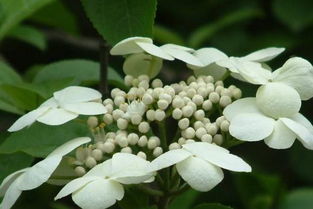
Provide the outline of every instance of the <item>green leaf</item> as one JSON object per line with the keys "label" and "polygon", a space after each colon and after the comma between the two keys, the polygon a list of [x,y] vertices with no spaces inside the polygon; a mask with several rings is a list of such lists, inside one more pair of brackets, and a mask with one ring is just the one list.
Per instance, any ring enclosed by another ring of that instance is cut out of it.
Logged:
{"label": "green leaf", "polygon": [[313,12],[312,14],[313,1],[311,0],[296,0],[298,1],[290,0],[277,0],[273,1],[273,9],[274,13],[280,21],[281,21],[294,31],[300,31],[313,24]]}
{"label": "green leaf", "polygon": [[19,25],[15,27],[8,33],[8,36],[25,42],[30,44],[36,47],[41,50],[42,50],[46,49],[46,45],[47,45],[45,36],[44,35],[42,32],[33,27],[25,25]]}
{"label": "green leaf", "polygon": [[0,40],[14,27],[23,20],[42,7],[53,1],[54,0],[12,0],[0,0]]}
{"label": "green leaf", "polygon": [[13,154],[9,154],[3,155],[5,154],[0,154],[0,182],[2,182],[5,177],[12,173],[16,171],[27,167],[30,166],[33,161],[33,157],[23,153],[15,153]]}
{"label": "green leaf", "polygon": [[112,46],[121,40],[129,37],[136,36],[152,37],[152,31],[156,9],[156,0],[81,0],[86,12],[86,13],[93,25],[106,41],[107,40]]}
{"label": "green leaf", "polygon": [[169,209],[190,209],[191,207],[194,203],[196,199],[199,195],[199,192],[198,192],[194,190],[189,190],[184,193],[180,195],[176,198],[173,201],[169,206]]}
{"label": "green leaf", "polygon": [[[37,83],[44,83],[49,81],[53,81],[63,79],[69,79],[69,78],[73,79],[73,85],[78,85],[83,83],[92,84],[99,82],[100,74],[100,67],[99,63],[92,61],[86,60],[74,59],[72,60],[66,60],[52,63],[42,68],[36,76],[35,75],[34,82]],[[109,68],[108,76],[108,80],[110,84],[114,84],[119,83],[117,84],[124,85],[123,80],[119,74],[111,68]]]}
{"label": "green leaf", "polygon": [[79,137],[88,136],[89,132],[85,124],[78,123],[72,122],[59,126],[50,126],[39,123],[36,123],[29,127],[22,130],[18,132],[12,133],[0,146],[0,153],[7,154],[21,151],[35,157],[44,157],[46,156],[57,147],[70,140]]}
{"label": "green leaf", "polygon": [[59,1],[54,1],[53,3],[49,4],[36,12],[30,18],[32,21],[43,24],[60,29],[73,35],[77,35],[78,33],[78,27],[76,17],[62,2],[62,1],[57,0]]}
{"label": "green leaf", "polygon": [[262,16],[262,14],[260,10],[256,9],[241,9],[241,10],[233,12],[224,16],[220,19],[214,22],[199,28],[194,32],[192,34],[188,42],[190,46],[196,48],[200,47],[203,43],[209,40],[219,31],[229,26],[231,26],[239,22],[241,22],[245,20],[253,19],[253,18]]}
{"label": "green leaf", "polygon": [[22,82],[22,78],[20,76],[12,67],[5,63],[0,61],[0,84],[12,84]]}
{"label": "green leaf", "polygon": [[301,189],[295,190],[289,193],[283,200],[278,208],[281,209],[312,209],[313,201],[313,189],[311,188],[303,188],[305,189]]}
{"label": "green leaf", "polygon": [[165,44],[170,43],[181,45],[185,45],[185,41],[184,40],[180,35],[181,34],[176,33],[168,28],[164,27],[160,25],[155,25],[154,28],[153,33],[154,31],[154,41]]}
{"label": "green leaf", "polygon": [[201,204],[193,208],[194,209],[232,209],[231,207],[227,206],[217,203],[203,203],[205,204]]}

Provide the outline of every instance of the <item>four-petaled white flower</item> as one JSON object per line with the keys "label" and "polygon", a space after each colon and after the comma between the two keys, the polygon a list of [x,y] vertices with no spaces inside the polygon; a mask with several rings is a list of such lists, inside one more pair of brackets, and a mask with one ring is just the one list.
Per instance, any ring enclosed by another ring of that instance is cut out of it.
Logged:
{"label": "four-petaled white flower", "polygon": [[127,119],[131,119],[131,117],[136,115],[143,116],[144,112],[145,114],[146,107],[144,103],[140,101],[132,101],[131,104],[128,105],[127,110],[123,117]]}
{"label": "four-petaled white flower", "polygon": [[48,180],[61,162],[62,158],[76,148],[91,141],[91,139],[87,137],[80,137],[72,140],[64,144],[56,149],[51,153],[43,160],[35,164],[34,166],[17,171],[4,179],[0,187],[0,196],[4,196],[3,200],[0,206],[0,209],[9,209],[12,207],[23,191],[31,190],[36,188],[40,186]]}
{"label": "four-petaled white flower", "polygon": [[230,154],[228,150],[218,146],[217,145],[204,142],[195,142],[193,143],[185,144],[182,149],[178,149],[169,151],[163,154],[151,162],[151,165],[159,170],[176,164],[176,168],[181,177],[194,189],[202,192],[208,191],[215,187],[217,184],[221,182],[224,176],[223,172],[221,168],[233,171],[242,172],[251,172],[251,167],[245,162],[240,158],[234,155]]}
{"label": "four-petaled white flower", "polygon": [[102,103],[97,101],[101,99],[102,96],[100,92],[90,88],[74,86],[71,86],[59,91],[55,92],[52,97],[45,102],[36,109],[26,114],[17,120],[9,129],[10,132],[17,131],[31,125],[36,121],[49,125],[60,125],[78,117],[80,115],[97,115],[107,113],[106,109]]}
{"label": "four-petaled white flower", "polygon": [[274,118],[262,111],[257,103],[256,98],[245,98],[236,101],[224,109],[224,115],[230,122],[229,130],[231,135],[238,139],[245,141],[259,141],[264,139],[265,142],[269,147],[277,149],[285,149],[291,147],[297,137],[305,147],[309,149],[313,149],[313,126],[302,114],[296,113],[290,116],[282,116],[278,118]]}
{"label": "four-petaled white flower", "polygon": [[117,200],[121,200],[124,195],[124,189],[122,184],[138,184],[153,181],[155,173],[153,172],[149,161],[147,161],[135,155],[126,153],[117,153],[110,159],[96,166],[85,175],[83,177],[73,180],[64,187],[55,198],[56,200],[71,194],[74,202],[83,209],[104,209],[113,205]]}
{"label": "four-petaled white flower", "polygon": [[253,65],[253,70],[257,71],[257,70],[261,69],[265,69],[263,63],[267,61],[271,60],[277,56],[285,50],[284,48],[269,47],[269,48],[262,49],[254,52],[242,57],[228,57],[226,54],[215,48],[202,48],[194,52],[195,57],[197,57],[204,65],[204,67],[194,66],[189,64],[188,67],[194,70],[195,75],[211,75],[217,80],[221,79],[228,69],[232,72],[233,77],[241,80],[242,79],[238,74],[238,63],[245,63]]}
{"label": "four-petaled white flower", "polygon": [[174,44],[166,44],[160,47],[154,45],[152,39],[143,37],[132,37],[123,40],[118,43],[111,49],[110,53],[113,55],[128,55],[123,65],[123,69],[125,73],[132,76],[137,77],[143,74],[147,75],[151,78],[155,77],[160,71],[164,60],[172,60],[177,59],[196,66],[204,66],[192,53],[195,51],[193,49],[181,46]]}

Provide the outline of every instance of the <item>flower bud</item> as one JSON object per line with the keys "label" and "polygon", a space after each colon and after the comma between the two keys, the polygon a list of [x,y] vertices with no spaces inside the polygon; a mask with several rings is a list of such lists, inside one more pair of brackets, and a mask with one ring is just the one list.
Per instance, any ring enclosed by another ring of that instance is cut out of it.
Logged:
{"label": "flower bud", "polygon": [[216,134],[213,138],[213,142],[216,144],[220,146],[221,144],[222,146],[223,140],[223,136],[220,134]]}
{"label": "flower bud", "polygon": [[132,145],[136,145],[139,139],[139,136],[135,133],[130,133],[127,138],[129,144]]}
{"label": "flower bud", "polygon": [[94,116],[90,116],[87,121],[87,123],[89,127],[90,128],[94,128],[98,126],[98,118]]}
{"label": "flower bud", "polygon": [[148,123],[144,121],[145,122],[141,122],[138,127],[139,132],[142,133],[146,133],[150,130],[150,126],[149,123]]}
{"label": "flower bud", "polygon": [[197,106],[202,105],[202,104],[204,101],[203,97],[201,95],[197,94],[193,96],[192,99],[192,100]]}
{"label": "flower bud", "polygon": [[140,157],[145,160],[147,159],[147,157],[145,153],[141,151],[140,150],[137,154],[138,157]]}
{"label": "flower bud", "polygon": [[211,101],[209,100],[207,100],[203,102],[202,106],[203,110],[208,111],[212,109],[212,105],[213,106]]}
{"label": "flower bud", "polygon": [[193,108],[189,105],[187,105],[182,108],[182,112],[184,117],[191,117],[193,113]]}
{"label": "flower bud", "polygon": [[113,104],[106,104],[105,107],[107,111],[107,113],[111,114],[113,110]]}
{"label": "flower bud", "polygon": [[152,104],[153,100],[153,97],[149,94],[145,93],[142,99],[142,102],[147,105],[148,105]]}
{"label": "flower bud", "polygon": [[114,104],[117,106],[121,105],[119,104],[125,103],[125,98],[122,96],[116,96],[114,99]]}
{"label": "flower bud", "polygon": [[178,144],[181,145],[185,144],[186,143],[186,139],[184,137],[180,137],[178,140]]}
{"label": "flower bud", "polygon": [[219,94],[220,96],[221,94],[221,93],[224,89],[224,87],[222,86],[218,86],[215,88],[215,92]]}
{"label": "flower bud", "polygon": [[169,150],[181,149],[180,148],[182,147],[176,142],[172,143],[169,145]]}
{"label": "flower bud", "polygon": [[101,150],[99,149],[94,149],[91,154],[92,157],[97,161],[98,161],[102,160],[103,154]]}
{"label": "flower bud", "polygon": [[179,120],[178,124],[179,128],[183,130],[189,127],[190,122],[188,118],[184,118],[180,120]]}
{"label": "flower bud", "polygon": [[201,141],[204,142],[212,143],[212,136],[208,134],[204,134],[201,138]]}
{"label": "flower bud", "polygon": [[151,137],[148,141],[147,147],[149,148],[147,149],[153,149],[157,147],[158,145],[156,140],[152,138]]}
{"label": "flower bud", "polygon": [[112,153],[114,150],[115,149],[115,145],[111,142],[107,141],[108,142],[105,142],[103,146],[103,150],[102,151],[106,153]]}
{"label": "flower bud", "polygon": [[131,120],[132,124],[137,125],[142,121],[142,116],[139,115],[139,114],[135,114],[131,116]]}
{"label": "flower bud", "polygon": [[114,104],[112,99],[108,98],[103,101],[103,105],[109,105],[107,104],[113,105]]}
{"label": "flower bud", "polygon": [[153,156],[156,157],[160,156],[163,152],[163,149],[160,147],[156,147],[153,151]]}
{"label": "flower bud", "polygon": [[216,124],[219,128],[221,124],[225,119],[226,121],[225,116],[221,116],[216,119]]}
{"label": "flower bud", "polygon": [[138,145],[141,147],[145,147],[147,145],[148,141],[147,137],[144,135],[140,137],[138,141]]}
{"label": "flower bud", "polygon": [[128,104],[126,103],[122,103],[119,107],[119,109],[123,111],[124,112],[126,112],[128,107]]}
{"label": "flower bud", "polygon": [[186,138],[190,138],[190,139],[195,137],[195,130],[192,128],[190,127],[185,130],[185,134]]}
{"label": "flower bud", "polygon": [[212,103],[218,103],[220,98],[219,94],[216,92],[212,92],[211,94],[210,92],[209,99]]}
{"label": "flower bud", "polygon": [[139,88],[142,88],[146,90],[149,88],[149,82],[145,80],[141,81],[140,81],[138,85]]}
{"label": "flower bud", "polygon": [[113,119],[116,121],[124,115],[124,112],[122,110],[116,109],[115,109],[112,114],[113,115]]}
{"label": "flower bud", "polygon": [[189,98],[193,98],[193,96],[197,93],[195,89],[191,88],[192,89],[187,90],[187,95]]}
{"label": "flower bud", "polygon": [[87,157],[86,162],[85,160],[85,164],[88,168],[92,168],[97,165],[97,164],[96,160],[92,157]]}
{"label": "flower bud", "polygon": [[215,124],[209,123],[211,124],[207,124],[205,127],[207,131],[207,133],[213,136],[214,135],[217,133],[218,129],[216,126],[216,124]]}
{"label": "flower bud", "polygon": [[155,111],[153,110],[149,110],[146,112],[146,116],[149,121],[154,121],[155,119]]}
{"label": "flower bud", "polygon": [[124,147],[128,146],[128,141],[126,137],[127,136],[121,135],[117,135],[116,140],[118,144],[120,147]]}
{"label": "flower bud", "polygon": [[215,84],[215,86],[222,86],[223,88],[224,84],[223,81],[216,81]]}
{"label": "flower bud", "polygon": [[124,82],[126,86],[131,86],[132,84],[133,78],[134,80],[133,76],[129,75],[126,75],[124,78]]}
{"label": "flower bud", "polygon": [[219,104],[223,107],[225,107],[231,104],[232,102],[231,98],[228,96],[222,96],[220,99],[220,100]]}
{"label": "flower bud", "polygon": [[154,79],[152,82],[152,87],[155,88],[159,87],[163,87],[163,84],[161,80],[159,79]]}
{"label": "flower bud", "polygon": [[232,90],[232,96],[236,99],[240,99],[242,96],[242,92],[239,88],[235,88],[237,89]]}
{"label": "flower bud", "polygon": [[159,109],[164,110],[169,106],[169,103],[165,100],[162,99],[158,101],[157,104],[159,108]]}
{"label": "flower bud", "polygon": [[193,143],[196,141],[192,139],[187,139],[186,142],[186,144]]}
{"label": "flower bud", "polygon": [[181,109],[177,108],[175,108],[172,113],[172,117],[177,120],[178,120],[182,117],[183,113],[182,113]]}
{"label": "flower bud", "polygon": [[158,110],[155,111],[155,119],[158,121],[162,121],[165,117],[166,115],[164,111],[158,109]]}
{"label": "flower bud", "polygon": [[220,127],[222,131],[227,132],[229,131],[229,127],[230,125],[229,121],[225,120],[221,123]]}
{"label": "flower bud", "polygon": [[201,139],[203,135],[207,134],[207,132],[205,128],[202,127],[196,130],[196,135],[198,139]]}
{"label": "flower bud", "polygon": [[195,116],[196,120],[200,120],[199,121],[203,120],[205,116],[205,112],[201,109],[199,110],[197,110],[194,114],[194,118]]}
{"label": "flower bud", "polygon": [[79,176],[82,176],[86,174],[86,169],[85,168],[81,166],[77,166],[75,169],[75,173]]}
{"label": "flower bud", "polygon": [[131,154],[132,153],[132,149],[129,147],[125,147],[121,149],[121,153],[126,153]]}
{"label": "flower bud", "polygon": [[128,121],[126,119],[120,118],[117,120],[117,127],[122,130],[125,130],[128,126]]}
{"label": "flower bud", "polygon": [[176,108],[182,108],[184,106],[184,102],[183,99],[182,99],[179,97],[175,97],[172,103],[173,107]]}
{"label": "flower bud", "polygon": [[196,130],[200,128],[200,127],[204,127],[204,124],[200,121],[195,121],[193,125],[194,129]]}

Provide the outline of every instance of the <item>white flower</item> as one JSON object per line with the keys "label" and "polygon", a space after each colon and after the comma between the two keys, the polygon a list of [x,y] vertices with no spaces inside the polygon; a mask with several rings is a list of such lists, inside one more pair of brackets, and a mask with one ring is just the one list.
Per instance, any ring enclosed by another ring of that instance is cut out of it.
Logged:
{"label": "white flower", "polygon": [[132,116],[137,116],[135,115],[143,116],[145,112],[146,108],[145,104],[143,102],[139,101],[132,101],[131,104],[128,105],[127,110],[123,117],[127,119],[131,119]]}
{"label": "white flower", "polygon": [[154,45],[152,39],[143,37],[132,37],[123,40],[118,43],[111,49],[110,53],[113,55],[128,55],[123,65],[123,69],[125,73],[132,76],[137,77],[143,74],[147,75],[151,78],[155,77],[160,71],[164,60],[174,60],[175,58],[184,61],[184,62],[198,66],[202,66],[202,64],[196,57],[191,54],[194,50],[190,48],[185,47],[173,44],[167,44],[160,47]]}
{"label": "white flower", "polygon": [[52,97],[45,102],[36,109],[26,114],[17,120],[9,129],[10,132],[17,131],[31,125],[36,121],[49,125],[60,125],[78,117],[80,114],[85,115],[94,115],[103,114],[107,112],[103,104],[98,102],[93,102],[93,101],[101,99],[102,95],[97,91],[93,89],[84,87],[72,86],[59,91],[55,92]]}
{"label": "white flower", "polygon": [[117,200],[121,200],[124,195],[124,189],[122,184],[137,184],[146,182],[150,182],[154,180],[154,173],[150,166],[150,162],[143,159],[135,155],[126,153],[117,153],[110,159],[96,166],[85,175],[83,177],[73,180],[64,187],[55,198],[55,200],[62,198],[72,193],[72,200],[79,206],[84,209],[104,209],[113,205]]}
{"label": "white flower", "polygon": [[251,167],[245,162],[240,158],[236,156],[229,153],[229,151],[223,148],[216,145],[203,142],[196,142],[182,145],[183,148],[169,151],[163,154],[151,162],[151,165],[159,170],[176,164],[176,168],[181,177],[194,189],[200,191],[209,191],[219,183],[221,182],[224,176],[223,172],[221,168],[227,169],[232,171],[245,172],[251,172]]}
{"label": "white flower", "polygon": [[214,48],[204,48],[197,50],[194,54],[204,65],[204,67],[195,66],[191,65],[188,65],[189,68],[193,69],[196,75],[211,75],[217,80],[221,79],[226,72],[226,68],[232,72],[232,76],[238,79],[242,79],[238,74],[238,63],[249,63],[254,65],[254,70],[264,69],[263,63],[272,59],[284,51],[284,48],[279,48],[271,47],[269,48],[262,49],[247,55],[243,57],[229,57],[225,54],[219,50]]}
{"label": "white flower", "polygon": [[23,191],[31,190],[36,188],[40,186],[48,180],[57,168],[61,161],[64,155],[66,155],[76,148],[82,145],[91,141],[91,139],[87,137],[82,137],[70,141],[66,143],[59,147],[51,153],[43,160],[37,163],[33,166],[22,170],[17,171],[4,179],[0,187],[0,196],[4,196],[3,200],[0,206],[0,209],[9,209],[12,207]]}
{"label": "white flower", "polygon": [[[224,111],[225,116],[230,122],[229,130],[231,135],[238,139],[245,141],[255,141],[264,140],[269,147],[276,149],[285,149],[291,147],[297,137],[305,147],[309,149],[313,149],[313,126],[304,116],[299,113],[296,113],[290,116],[274,118],[270,116],[261,110],[255,98],[245,98],[236,101],[227,107]],[[284,109],[288,111],[288,107]],[[271,100],[267,102],[271,103]]]}

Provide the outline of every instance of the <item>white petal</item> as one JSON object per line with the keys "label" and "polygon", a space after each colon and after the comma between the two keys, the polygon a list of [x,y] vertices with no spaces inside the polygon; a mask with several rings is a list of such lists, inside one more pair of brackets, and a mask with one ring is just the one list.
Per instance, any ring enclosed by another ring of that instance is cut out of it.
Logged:
{"label": "white petal", "polygon": [[235,59],[239,59],[238,58],[230,57],[229,58],[220,60],[217,60],[216,63],[218,66],[223,67],[228,69],[233,73],[238,73],[237,67],[235,62],[234,61]]}
{"label": "white petal", "polygon": [[151,43],[153,42],[152,39],[143,37],[132,37],[123,40],[116,44],[110,51],[111,55],[125,55],[130,54],[143,52],[143,51],[136,43],[138,42]]}
{"label": "white petal", "polygon": [[26,169],[19,170],[11,174],[5,178],[2,182],[0,186],[0,197],[4,196],[4,194],[5,194],[7,190],[10,186],[21,174],[25,172],[28,168],[24,168]]}
{"label": "white petal", "polygon": [[280,120],[293,132],[297,135],[297,137],[301,142],[307,149],[313,150],[313,134],[312,129],[309,129],[300,123],[294,120],[287,118],[281,118]]}
{"label": "white petal", "polygon": [[[203,64],[203,65],[207,66],[216,62],[216,61],[223,60],[227,60],[228,58],[228,56],[219,50],[215,48],[202,48],[196,51],[195,50],[194,56],[198,58]],[[196,69],[200,67],[189,65],[187,66],[191,68],[192,69]]]}
{"label": "white petal", "polygon": [[36,119],[38,120],[36,121],[49,125],[61,125],[65,123],[78,117],[79,115],[60,108],[54,108],[50,109],[42,115]]}
{"label": "white petal", "polygon": [[71,152],[78,147],[91,141],[92,140],[88,137],[80,137],[69,141],[57,148],[51,153],[47,156],[49,157],[58,155],[62,157],[65,155],[66,155]]}
{"label": "white petal", "polygon": [[83,209],[105,209],[115,204],[116,200],[120,200],[123,198],[124,194],[124,190],[121,184],[118,183],[110,180],[101,179],[101,180],[92,181],[86,185],[78,191],[74,193],[73,192],[72,198],[75,203]]}
{"label": "white petal", "polygon": [[60,163],[49,179],[46,183],[49,184],[59,186],[63,186],[70,182],[72,179],[77,178],[78,178],[78,176],[73,168],[72,162],[74,157],[66,156],[64,157],[63,157]]}
{"label": "white petal", "polygon": [[185,148],[189,151],[194,155],[215,165],[228,170],[240,172],[251,172],[251,168],[247,163],[237,156],[229,153],[229,151],[219,146],[212,144],[211,144],[204,142],[195,142],[197,143],[192,143],[184,145],[182,146]]}
{"label": "white petal", "polygon": [[194,70],[193,71],[196,76],[206,75],[210,75],[213,76],[214,80],[221,80],[227,71],[224,67],[221,67],[214,63],[211,64],[206,66],[207,67],[198,68],[194,68]]}
{"label": "white petal", "polygon": [[234,65],[235,65],[238,72],[246,81],[250,83],[259,85],[268,83],[272,76],[271,72],[264,68],[262,66],[260,63],[245,61],[241,59],[234,59]]}
{"label": "white petal", "polygon": [[12,132],[20,130],[28,126],[29,126],[35,122],[38,117],[39,117],[46,112],[49,108],[50,107],[40,107],[24,115],[17,120],[8,130],[10,132]]}
{"label": "white petal", "polygon": [[173,48],[179,50],[188,52],[193,53],[195,52],[195,50],[191,48],[175,44],[166,44],[164,45],[163,45],[159,48],[165,48],[163,47],[167,48],[165,47]]}
{"label": "white petal", "polygon": [[69,195],[77,191],[83,187],[90,182],[93,181],[98,180],[103,178],[97,177],[85,177],[85,176],[73,180],[64,186],[54,199],[55,200],[57,200]]}
{"label": "white petal", "polygon": [[284,48],[270,47],[268,48],[262,49],[249,54],[241,58],[251,61],[260,62],[265,62],[271,60],[280,54],[286,49]]}
{"label": "white petal", "polygon": [[298,93],[299,93],[302,100],[307,100],[313,97],[313,68],[311,64],[306,60],[298,57],[294,57],[287,60],[284,65],[273,73],[273,80],[276,81],[282,82],[296,89]]}
{"label": "white petal", "polygon": [[47,158],[39,162],[30,168],[26,170],[26,172],[20,176],[21,180],[18,186],[19,189],[24,191],[25,190],[31,190],[40,186],[48,180],[60,163],[62,159],[62,156],[56,156],[58,155],[54,156],[48,157]]}
{"label": "white petal", "polygon": [[231,135],[240,140],[247,141],[258,141],[263,139],[267,137],[273,132],[275,120],[266,116],[254,113],[247,113],[245,114],[240,114],[235,117],[231,120],[229,130]]}
{"label": "white petal", "polygon": [[291,117],[288,117],[291,119],[299,123],[305,127],[311,132],[313,133],[313,127],[310,121],[306,118],[300,113],[298,113],[296,114]]}
{"label": "white petal", "polygon": [[123,153],[117,153],[113,155],[112,160],[112,175],[111,177],[117,181],[124,184],[136,184],[141,183],[149,179],[153,176],[153,170],[150,165],[150,162],[145,160],[138,156],[133,154]]}
{"label": "white petal", "polygon": [[8,209],[12,208],[12,207],[17,200],[21,194],[22,192],[17,186],[19,182],[20,181],[14,181],[7,190],[3,199],[0,205],[0,209]]}
{"label": "white petal", "polygon": [[76,86],[70,86],[54,93],[54,97],[60,104],[64,104],[79,103],[86,102],[90,101],[97,100],[101,99],[102,96],[100,92],[91,88]]}
{"label": "white petal", "polygon": [[285,149],[290,148],[293,144],[296,138],[296,135],[287,127],[279,120],[277,120],[275,124],[274,130],[272,134],[269,137],[265,138],[264,142],[270,147],[276,149]]}
{"label": "white petal", "polygon": [[85,174],[84,177],[108,177],[112,176],[112,159],[108,159],[102,163],[97,165]]}
{"label": "white petal", "polygon": [[151,43],[137,42],[135,43],[140,47],[147,53],[160,58],[167,60],[174,60],[174,58],[166,52],[159,47]]}
{"label": "white petal", "polygon": [[107,110],[102,103],[94,102],[86,102],[82,103],[70,104],[66,104],[62,107],[65,109],[71,112],[72,112],[83,115],[95,115],[104,114],[108,111]]}
{"label": "white petal", "polygon": [[184,160],[192,155],[191,153],[186,151],[182,149],[175,149],[177,150],[172,150],[164,153],[155,159],[151,162],[151,166],[157,170],[160,170],[164,168],[169,167]]}
{"label": "white petal", "polygon": [[137,77],[141,75],[147,75],[151,78],[153,78],[158,75],[161,69],[163,64],[163,60],[157,57],[148,54],[140,53],[136,53],[138,54],[133,54],[127,57],[123,65],[123,70],[125,74],[130,75]]}
{"label": "white petal", "polygon": [[189,157],[189,158],[181,162],[176,165],[177,170],[181,177],[194,189],[198,191],[205,192],[210,190],[223,180],[224,177],[223,172],[220,168],[209,163],[201,159],[194,157]]}
{"label": "white petal", "polygon": [[58,104],[57,100],[53,97],[47,100],[43,103],[39,106],[41,107],[48,107],[57,108],[59,104]]}
{"label": "white petal", "polygon": [[186,63],[189,64],[200,67],[202,67],[204,66],[202,62],[196,57],[189,52],[176,46],[170,45],[164,45],[160,47],[163,50],[173,57]]}
{"label": "white petal", "polygon": [[257,107],[256,102],[256,98],[254,97],[247,97],[249,98],[245,98],[237,100],[231,104],[226,107],[223,112],[223,114],[226,118],[226,119],[230,121],[236,116],[240,114],[247,113],[257,113],[262,114],[258,108]]}

